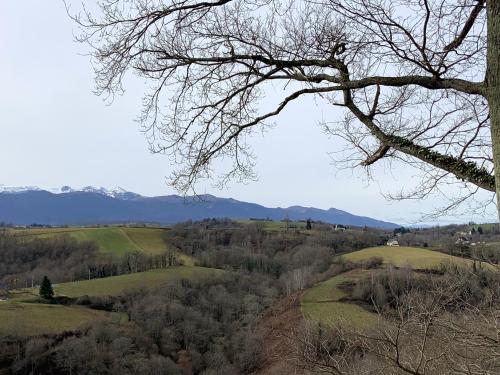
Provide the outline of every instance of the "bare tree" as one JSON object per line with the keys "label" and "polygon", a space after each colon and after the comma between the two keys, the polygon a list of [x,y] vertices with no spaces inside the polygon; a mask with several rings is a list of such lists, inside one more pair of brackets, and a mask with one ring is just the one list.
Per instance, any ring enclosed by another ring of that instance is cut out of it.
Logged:
{"label": "bare tree", "polygon": [[[192,188],[198,179],[212,176],[214,160],[225,158],[233,161],[232,166],[218,181],[223,183],[232,178],[253,178],[254,159],[246,141],[252,132],[263,130],[271,119],[303,96],[314,96],[331,106],[343,108],[346,113],[342,121],[324,123],[325,131],[345,139],[346,148],[339,159],[348,165],[368,168],[379,160],[401,160],[419,169],[423,180],[413,190],[404,192],[396,197],[423,197],[449,184],[458,184],[464,188],[463,193],[448,209],[466,200],[481,189],[495,194],[500,183],[500,143],[500,74],[498,62],[500,57],[500,3],[496,0],[215,0],[135,0],[131,1],[101,0],[99,14],[86,11],[74,18],[83,29],[79,41],[90,43],[95,69],[97,92],[112,95],[123,91],[122,83],[127,72],[132,71],[148,80],[152,89],[144,96],[144,108],[140,118],[149,137],[152,151],[171,154],[181,167],[172,174],[172,184],[184,193]],[[265,94],[271,85],[282,88],[283,95],[280,99]],[[260,113],[259,100],[263,98],[275,107],[268,112]]]}
{"label": "bare tree", "polygon": [[463,295],[468,278],[462,273],[448,279],[435,278],[432,286],[425,292],[410,289],[399,299],[394,309],[380,307],[378,322],[368,329],[356,329],[339,321],[337,326],[329,329],[310,325],[291,334],[284,334],[289,351],[288,358],[297,367],[307,369],[313,373],[344,374],[398,374],[427,375],[450,374],[489,375],[497,374],[500,370],[500,307],[498,273],[491,272],[491,277],[497,278],[483,299],[478,302],[477,294]]}

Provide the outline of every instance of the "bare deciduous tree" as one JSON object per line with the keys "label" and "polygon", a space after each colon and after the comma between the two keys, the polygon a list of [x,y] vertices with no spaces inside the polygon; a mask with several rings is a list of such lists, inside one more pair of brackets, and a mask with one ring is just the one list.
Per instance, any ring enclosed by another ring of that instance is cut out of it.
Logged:
{"label": "bare deciduous tree", "polygon": [[[113,95],[121,92],[125,73],[132,71],[147,79],[152,89],[144,96],[144,109],[140,118],[150,138],[152,151],[172,154],[181,167],[172,174],[172,184],[183,192],[191,189],[199,178],[211,176],[214,159],[232,159],[232,167],[219,179],[222,183],[231,178],[253,178],[254,161],[246,140],[252,132],[261,131],[271,119],[302,97],[314,96],[328,104],[345,110],[344,120],[324,123],[325,131],[345,139],[347,148],[340,159],[349,165],[369,167],[379,160],[399,159],[421,169],[422,182],[414,189],[400,196],[423,197],[447,184],[458,184],[466,188],[464,194],[450,208],[471,196],[479,189],[494,193],[500,185],[500,161],[500,74],[498,62],[500,57],[500,3],[496,0],[250,0],[137,0],[131,1],[101,0],[99,15],[86,12],[73,18],[83,27],[79,40],[90,43],[95,68],[97,92]],[[277,99],[266,94],[271,86],[282,88],[283,96]],[[267,112],[260,113],[259,100],[264,98],[275,107]]]}
{"label": "bare deciduous tree", "polygon": [[491,277],[495,278],[484,298],[478,302],[478,295],[472,291],[470,295],[464,294],[467,277],[465,273],[461,273],[447,279],[435,278],[433,284],[426,293],[410,290],[399,299],[395,308],[379,309],[379,321],[366,329],[357,329],[340,321],[336,327],[321,329],[314,325],[307,325],[302,329],[284,335],[290,351],[288,358],[296,367],[305,369],[315,373],[325,373],[338,375],[351,374],[394,374],[431,375],[450,374],[489,375],[497,374],[500,370],[500,307],[498,273],[491,272]]}

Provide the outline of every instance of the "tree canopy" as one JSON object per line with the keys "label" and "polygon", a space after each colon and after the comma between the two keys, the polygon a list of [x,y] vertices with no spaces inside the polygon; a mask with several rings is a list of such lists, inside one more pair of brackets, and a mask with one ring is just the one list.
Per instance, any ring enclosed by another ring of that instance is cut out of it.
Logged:
{"label": "tree canopy", "polygon": [[[103,0],[98,13],[86,12],[74,17],[82,28],[79,40],[91,44],[98,93],[112,95],[122,92],[124,76],[131,70],[151,83],[151,90],[145,93],[143,111],[140,117],[153,151],[172,155],[180,166],[172,175],[172,184],[183,192],[192,189],[198,179],[212,176],[214,159],[232,159],[232,165],[220,179],[221,184],[232,178],[245,179],[254,177],[254,158],[247,139],[254,132],[263,130],[275,116],[304,96],[313,96],[328,105],[344,109],[344,115],[323,124],[325,132],[342,138],[346,147],[337,159],[343,166],[368,168],[379,160],[402,160],[420,170],[420,183],[397,197],[424,197],[444,186],[455,184],[463,188],[461,197],[448,207],[452,209],[479,190],[496,193],[495,170],[494,150],[500,135],[500,115],[489,109],[498,107],[500,7],[496,1],[472,0],[255,0],[217,0],[129,1]],[[271,84],[282,88],[282,96],[278,101],[265,95]],[[275,108],[263,113],[260,104],[263,98]]]}

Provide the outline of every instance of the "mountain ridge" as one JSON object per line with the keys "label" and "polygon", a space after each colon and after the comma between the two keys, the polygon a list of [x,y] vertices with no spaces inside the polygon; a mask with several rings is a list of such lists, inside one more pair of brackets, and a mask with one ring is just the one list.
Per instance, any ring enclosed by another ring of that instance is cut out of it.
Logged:
{"label": "mountain ridge", "polygon": [[281,220],[287,217],[292,220],[304,220],[309,219],[336,224],[373,227],[391,229],[399,226],[398,224],[358,215],[333,208],[327,210],[311,207],[305,207],[296,205],[284,208],[279,207],[273,208],[254,203],[241,201],[231,198],[221,198],[206,194],[195,197],[184,197],[177,195],[171,195],[148,197],[119,188],[111,190],[88,186],[78,190],[67,187],[47,190],[32,186],[21,188],[0,186],[0,221],[16,225],[44,224],[49,225],[79,225],[142,222],[165,224],[172,224],[188,220],[198,220],[215,217],[226,217],[234,219],[262,219]]}

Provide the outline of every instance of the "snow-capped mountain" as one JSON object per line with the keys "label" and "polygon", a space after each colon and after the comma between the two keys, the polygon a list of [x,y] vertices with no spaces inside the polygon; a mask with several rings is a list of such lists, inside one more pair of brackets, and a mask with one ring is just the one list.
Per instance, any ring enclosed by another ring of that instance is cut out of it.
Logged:
{"label": "snow-capped mountain", "polygon": [[16,187],[0,185],[0,222],[10,223],[18,225],[29,225],[33,223],[53,225],[76,225],[141,222],[171,224],[183,221],[225,217],[235,219],[245,219],[254,218],[280,220],[286,217],[292,220],[318,220],[330,223],[357,226],[366,226],[391,229],[396,228],[397,224],[357,215],[333,208],[326,210],[310,207],[293,206],[286,208],[272,208],[253,203],[240,201],[230,198],[220,198],[209,194],[196,197],[183,197],[176,195],[148,197],[127,191],[119,187],[111,189],[89,186],[74,188],[67,186],[55,189],[45,189],[35,186]]}
{"label": "snow-capped mountain", "polygon": [[111,189],[107,189],[103,187],[99,187],[87,186],[80,188],[73,188],[67,185],[57,188],[41,188],[37,186],[9,186],[0,184],[0,193],[19,193],[31,191],[46,191],[55,194],[62,194],[80,192],[94,193],[118,199],[127,200],[141,197],[141,195],[134,193],[128,191],[120,187],[118,187]]}
{"label": "snow-capped mountain", "polygon": [[79,190],[75,190],[78,191],[95,193],[115,198],[125,200],[133,199],[143,197],[136,193],[130,192],[120,187],[118,187],[111,189],[107,189],[103,187],[98,188],[91,186],[86,186]]}
{"label": "snow-capped mountain", "polygon": [[42,189],[36,186],[11,186],[0,184],[0,193],[17,193],[29,191],[40,191],[44,189]]}

